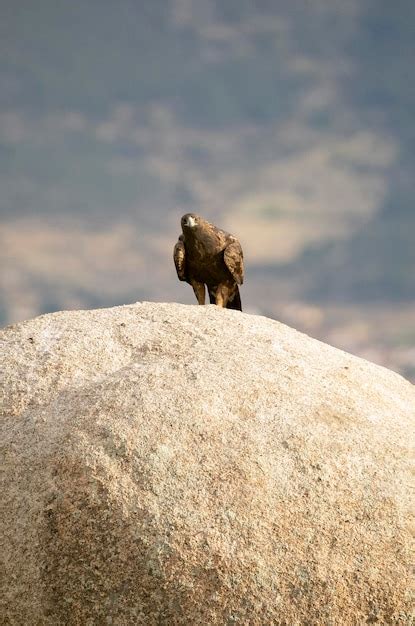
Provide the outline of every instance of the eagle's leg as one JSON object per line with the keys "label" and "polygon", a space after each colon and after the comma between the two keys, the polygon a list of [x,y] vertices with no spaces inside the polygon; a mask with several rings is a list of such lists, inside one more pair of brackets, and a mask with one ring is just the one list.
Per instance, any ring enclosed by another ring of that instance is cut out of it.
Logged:
{"label": "eagle's leg", "polygon": [[216,291],[216,305],[223,308],[226,308],[228,303],[229,297],[229,291],[226,285],[219,285]]}
{"label": "eagle's leg", "polygon": [[205,284],[194,280],[192,280],[191,283],[193,289],[199,305],[204,305],[205,303]]}

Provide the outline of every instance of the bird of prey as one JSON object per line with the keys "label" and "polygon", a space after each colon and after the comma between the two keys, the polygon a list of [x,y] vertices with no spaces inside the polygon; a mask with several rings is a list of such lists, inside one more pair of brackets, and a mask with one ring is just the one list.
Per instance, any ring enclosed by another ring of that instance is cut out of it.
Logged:
{"label": "bird of prey", "polygon": [[192,213],[187,213],[181,219],[182,232],[174,248],[174,262],[179,280],[187,282],[192,286],[199,305],[205,305],[205,284],[209,293],[210,303],[226,308],[242,310],[238,285],[242,285],[244,276],[243,253],[239,241],[232,235],[216,227],[199,216]]}

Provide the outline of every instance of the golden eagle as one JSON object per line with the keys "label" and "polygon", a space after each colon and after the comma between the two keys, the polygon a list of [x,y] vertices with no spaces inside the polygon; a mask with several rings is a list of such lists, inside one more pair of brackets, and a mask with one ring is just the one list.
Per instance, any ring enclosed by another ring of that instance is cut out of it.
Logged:
{"label": "golden eagle", "polygon": [[178,277],[181,281],[185,281],[192,286],[198,302],[201,306],[205,304],[205,284],[208,288],[210,303],[231,309],[242,310],[238,285],[242,285],[244,276],[243,253],[239,241],[232,235],[216,227],[199,216],[192,213],[187,213],[181,219],[182,232],[174,248],[174,261]]}

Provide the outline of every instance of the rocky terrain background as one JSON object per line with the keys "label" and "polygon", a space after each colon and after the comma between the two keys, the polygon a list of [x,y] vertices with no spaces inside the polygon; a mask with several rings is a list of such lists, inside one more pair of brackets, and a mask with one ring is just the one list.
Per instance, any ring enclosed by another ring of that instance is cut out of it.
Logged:
{"label": "rocky terrain background", "polygon": [[54,313],[0,331],[0,392],[2,467],[1,565],[2,573],[1,616],[5,624],[259,624],[300,625],[411,624],[411,574],[413,506],[413,431],[415,415],[415,387],[397,374],[319,342],[270,319],[217,308],[167,304],[143,303],[113,309]]}

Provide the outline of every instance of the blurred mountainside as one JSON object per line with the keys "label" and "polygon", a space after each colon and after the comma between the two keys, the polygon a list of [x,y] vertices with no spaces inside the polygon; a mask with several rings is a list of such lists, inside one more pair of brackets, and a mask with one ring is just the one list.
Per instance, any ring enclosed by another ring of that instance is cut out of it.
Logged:
{"label": "blurred mountainside", "polygon": [[169,0],[64,2],[60,0],[2,0],[0,27],[0,323],[6,323],[54,309],[111,305],[141,299],[192,301],[192,296],[175,279],[171,253],[181,214],[194,210],[241,237],[247,261],[246,304],[257,310],[277,315],[280,302],[363,304],[413,302],[415,289],[414,167],[415,153],[413,60],[415,56],[415,4],[409,0],[324,1],[240,0]]}

